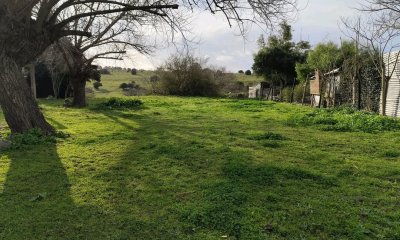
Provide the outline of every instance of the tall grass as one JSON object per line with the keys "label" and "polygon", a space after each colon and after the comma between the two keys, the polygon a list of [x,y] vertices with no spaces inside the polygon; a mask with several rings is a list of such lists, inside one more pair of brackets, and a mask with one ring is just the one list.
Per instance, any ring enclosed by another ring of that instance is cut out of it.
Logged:
{"label": "tall grass", "polygon": [[400,122],[398,119],[382,116],[372,113],[362,111],[358,111],[353,108],[346,106],[332,109],[317,109],[310,113],[302,114],[294,114],[289,117],[287,123],[291,126],[315,126],[322,130],[327,131],[352,132],[366,132],[371,133],[383,131],[393,131],[400,130]]}

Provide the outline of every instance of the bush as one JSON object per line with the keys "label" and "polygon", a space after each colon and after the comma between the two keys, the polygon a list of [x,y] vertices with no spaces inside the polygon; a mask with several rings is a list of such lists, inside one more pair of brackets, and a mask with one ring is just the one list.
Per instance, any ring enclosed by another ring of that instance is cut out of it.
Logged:
{"label": "bush", "polygon": [[11,148],[14,149],[19,149],[24,148],[28,146],[33,145],[51,144],[56,143],[58,137],[59,138],[67,138],[69,135],[62,132],[58,132],[54,135],[47,135],[43,133],[40,129],[31,129],[24,133],[14,134],[8,137],[11,142]]}
{"label": "bush", "polygon": [[280,141],[285,140],[285,137],[283,135],[275,133],[270,132],[266,132],[266,133],[255,135],[249,137],[250,140],[257,140],[257,141],[261,140],[265,140]]}
{"label": "bush", "polygon": [[159,81],[160,80],[159,76],[155,75],[152,75],[149,79],[151,83],[155,83]]}
{"label": "bush", "polygon": [[292,126],[318,126],[321,130],[328,131],[354,132],[358,131],[371,133],[383,131],[389,131],[400,130],[400,121],[397,119],[381,116],[376,114],[359,111],[347,106],[334,109],[319,109],[307,114],[291,116],[288,120],[288,124]]}
{"label": "bush", "polygon": [[157,75],[153,75],[147,79],[148,83],[148,84],[150,87],[149,89],[151,93],[162,94],[163,94],[163,91],[160,86],[160,77]]}
{"label": "bush", "polygon": [[238,73],[240,74],[244,74],[244,71],[243,70],[239,70]]}
{"label": "bush", "polygon": [[127,83],[121,83],[119,87],[119,88],[124,89],[126,89],[128,85]]}
{"label": "bush", "polygon": [[93,87],[97,90],[99,90],[100,87],[103,86],[101,82],[97,81],[96,81],[94,82],[93,83]]}
{"label": "bush", "polygon": [[100,74],[102,74],[106,75],[111,74],[109,70],[106,68],[101,69],[99,70]]}
{"label": "bush", "polygon": [[126,85],[126,88],[131,89],[136,88],[136,84],[133,82],[129,83]]}
{"label": "bush", "polygon": [[128,89],[132,89],[139,88],[139,84],[138,86],[133,80],[131,83],[124,83],[120,84],[119,88],[124,89],[122,90]]}
{"label": "bush", "polygon": [[219,90],[218,85],[216,82],[216,73],[207,68],[203,68],[203,64],[201,60],[191,55],[179,56],[181,55],[174,55],[167,60],[162,67],[158,69],[157,75],[160,76],[159,93],[170,95],[193,96],[215,96],[219,95]]}
{"label": "bush", "polygon": [[112,97],[114,98],[111,98],[107,101],[99,104],[95,107],[98,109],[131,109],[138,108],[143,105],[143,102],[141,100],[137,99],[122,98],[118,98]]}
{"label": "bush", "polygon": [[138,74],[137,73],[137,69],[133,68],[131,70],[131,74],[134,75]]}
{"label": "bush", "polygon": [[245,75],[252,75],[252,74],[251,70],[246,70],[245,73]]}
{"label": "bush", "polygon": [[89,78],[96,81],[100,82],[101,80],[101,75],[100,70],[97,70],[97,66],[93,66],[93,70],[92,68],[89,74]]}

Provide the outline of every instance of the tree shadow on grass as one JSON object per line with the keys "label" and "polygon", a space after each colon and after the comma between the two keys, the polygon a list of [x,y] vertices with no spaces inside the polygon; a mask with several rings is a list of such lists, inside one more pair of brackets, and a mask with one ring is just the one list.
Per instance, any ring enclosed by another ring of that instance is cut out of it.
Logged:
{"label": "tree shadow on grass", "polygon": [[55,127],[56,127],[57,130],[62,130],[67,129],[67,127],[58,121],[54,119],[47,116],[46,119],[47,120]]}
{"label": "tree shadow on grass", "polygon": [[[127,128],[127,130],[134,130],[141,139],[133,139],[125,152],[116,164],[104,172],[99,174],[98,178],[107,179],[110,184],[118,187],[112,190],[122,204],[114,205],[117,212],[133,211],[140,215],[144,215],[148,222],[147,226],[153,226],[154,239],[159,239],[155,236],[164,236],[166,240],[184,236],[188,238],[201,239],[205,231],[207,236],[216,236],[227,235],[235,239],[259,239],[267,236],[263,228],[268,223],[268,219],[261,220],[250,215],[249,210],[253,205],[255,211],[263,211],[274,208],[276,202],[297,198],[300,203],[307,200],[290,192],[290,188],[305,186],[326,191],[337,184],[337,179],[302,169],[280,166],[269,163],[256,163],[254,157],[250,151],[240,151],[232,149],[218,139],[201,139],[202,125],[183,125],[170,119],[166,121],[160,117],[142,116],[138,118],[125,114],[104,114],[117,123],[121,122],[125,125],[128,120],[136,121],[140,127],[136,129]],[[254,207],[260,199],[269,199],[268,206]],[[288,189],[282,199],[277,189]],[[134,203],[136,210],[131,206],[128,202]],[[116,175],[121,176],[117,181]],[[281,184],[288,184],[287,188]]]}
{"label": "tree shadow on grass", "polygon": [[3,190],[0,194],[0,210],[1,214],[0,223],[0,239],[94,239],[98,239],[102,237],[102,233],[95,228],[102,227],[97,223],[91,226],[92,218],[102,218],[101,214],[98,209],[90,206],[77,206],[72,199],[70,189],[71,186],[65,169],[57,153],[56,145],[37,145],[33,149],[23,150],[11,150],[5,153],[8,158],[2,158],[9,162],[9,168],[3,186]]}

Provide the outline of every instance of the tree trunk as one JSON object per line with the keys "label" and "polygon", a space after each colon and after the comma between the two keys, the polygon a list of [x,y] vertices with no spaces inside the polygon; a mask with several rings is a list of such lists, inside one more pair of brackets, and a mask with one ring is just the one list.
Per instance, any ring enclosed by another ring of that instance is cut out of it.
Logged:
{"label": "tree trunk", "polygon": [[293,77],[293,81],[291,94],[290,99],[290,103],[293,103],[294,101],[294,96],[295,88],[296,78]]}
{"label": "tree trunk", "polygon": [[76,107],[81,108],[86,107],[86,94],[85,89],[86,83],[86,79],[83,79],[78,76],[79,77],[72,77],[71,82],[71,84],[73,88],[73,104],[72,102],[73,107]]}
{"label": "tree trunk", "polygon": [[306,80],[303,87],[303,91],[301,103],[303,106],[305,101],[306,89],[308,84],[307,84],[309,80],[307,78]]}
{"label": "tree trunk", "polygon": [[30,64],[29,67],[30,84],[30,87],[33,94],[33,97],[36,99],[37,96],[36,95],[37,92],[36,87],[36,77],[35,64]]}
{"label": "tree trunk", "polygon": [[0,103],[6,120],[13,134],[14,133],[21,133],[34,128],[40,129],[47,134],[53,134],[55,131],[53,127],[47,122],[42,114],[36,101],[33,96],[32,92],[24,78],[21,71],[22,67],[17,64],[13,59],[4,55],[0,55]]}

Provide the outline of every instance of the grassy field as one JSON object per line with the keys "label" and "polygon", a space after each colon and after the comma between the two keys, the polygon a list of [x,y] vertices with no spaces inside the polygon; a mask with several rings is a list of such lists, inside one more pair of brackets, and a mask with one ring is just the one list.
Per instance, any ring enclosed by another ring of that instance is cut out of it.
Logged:
{"label": "grassy field", "polygon": [[[138,72],[137,75],[132,75],[128,73],[124,72],[120,72],[116,71],[118,72],[113,72],[109,75],[102,75],[103,80],[102,81],[103,87],[100,88],[100,91],[97,91],[93,94],[89,94],[89,97],[104,98],[121,96],[121,89],[119,89],[120,84],[125,83],[129,83],[133,81],[137,84],[142,88],[146,89],[150,89],[149,78],[155,74],[151,71]],[[262,77],[255,76],[255,75],[235,74],[236,81],[243,82],[246,86],[251,86],[260,82],[263,80]],[[93,86],[89,82],[88,87]]]}
{"label": "grassy field", "polygon": [[323,131],[317,126],[293,126],[289,120],[296,116],[313,112],[311,108],[280,103],[242,100],[148,96],[140,98],[144,107],[133,109],[101,109],[93,107],[106,97],[121,95],[118,82],[131,76],[122,74],[106,76],[103,81],[103,90],[94,94],[88,109],[70,109],[62,107],[62,101],[45,100],[39,101],[48,121],[60,131],[70,134],[68,138],[51,143],[28,146],[0,153],[0,239],[216,239],[400,239],[400,134],[397,130],[374,133]]}
{"label": "grassy field", "polygon": [[[142,72],[138,71],[137,75],[132,75],[126,72],[120,72],[116,71],[109,75],[102,75],[102,81],[103,87],[101,87],[99,91],[95,91],[94,94],[89,94],[89,97],[104,98],[113,97],[117,97],[122,95],[122,90],[118,87],[123,83],[131,83],[132,81],[139,85],[140,87],[148,89],[149,87],[149,79],[154,73],[150,71],[146,71]],[[92,87],[89,82],[88,87]]]}
{"label": "grassy field", "polygon": [[249,85],[251,86],[255,84],[257,84],[263,81],[263,77],[257,76],[253,74],[254,75],[237,74],[235,74],[237,80],[244,83],[245,85]]}

